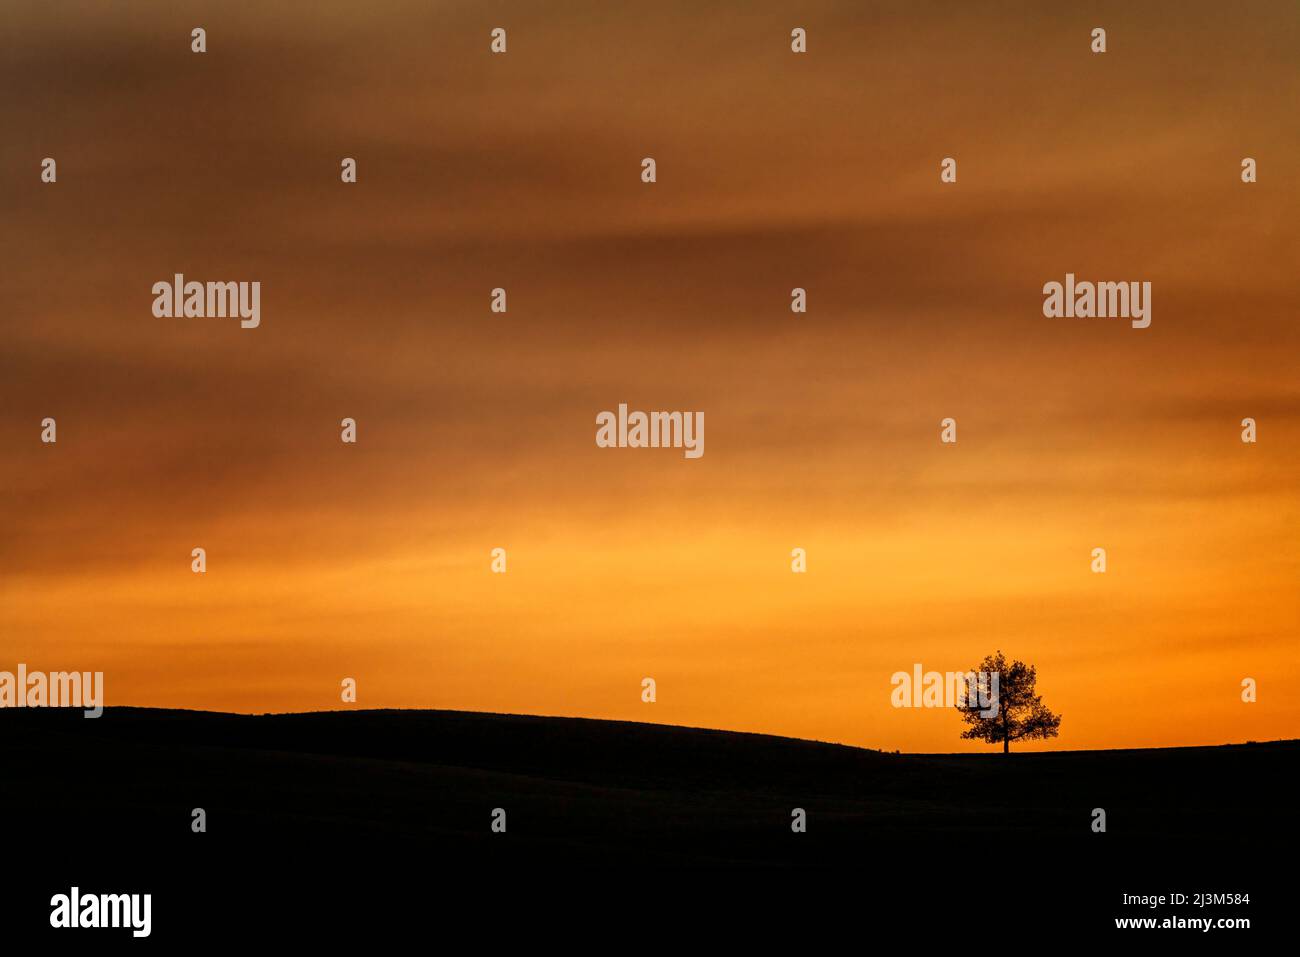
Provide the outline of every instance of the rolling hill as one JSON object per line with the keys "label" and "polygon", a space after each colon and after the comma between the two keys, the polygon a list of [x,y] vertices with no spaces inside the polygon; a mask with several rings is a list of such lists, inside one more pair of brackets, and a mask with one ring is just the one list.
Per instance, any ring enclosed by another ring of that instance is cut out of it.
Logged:
{"label": "rolling hill", "polygon": [[[612,721],[438,711],[366,711],[263,715],[111,708],[97,721],[56,709],[0,710],[0,806],[10,854],[27,861],[26,914],[47,913],[48,894],[72,883],[150,887],[163,896],[159,918],[206,920],[212,900],[237,892],[273,902],[309,898],[308,908],[347,910],[361,894],[423,895],[434,875],[458,875],[448,900],[463,902],[517,881],[531,900],[570,886],[565,874],[586,873],[585,895],[616,894],[628,881],[605,883],[599,874],[648,875],[672,866],[680,875],[671,885],[696,903],[742,887],[751,902],[774,869],[798,869],[798,885],[823,902],[870,891],[871,900],[915,905],[944,886],[980,899],[1004,895],[1039,918],[1078,910],[1100,926],[1117,909],[1121,894],[1171,889],[1248,890],[1259,882],[1263,858],[1290,856],[1296,837],[1290,781],[1300,753],[1299,741],[1177,749],[958,755],[895,754],[772,736]],[[794,808],[807,812],[807,833],[790,830]],[[1092,809],[1106,809],[1107,832],[1092,831]],[[206,811],[206,833],[190,830],[195,807]],[[490,829],[495,808],[506,811],[506,833]]]}

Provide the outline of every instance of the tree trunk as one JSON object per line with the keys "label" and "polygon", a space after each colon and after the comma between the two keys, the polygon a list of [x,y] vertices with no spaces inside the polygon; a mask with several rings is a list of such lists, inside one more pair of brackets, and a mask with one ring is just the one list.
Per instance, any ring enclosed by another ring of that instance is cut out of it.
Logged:
{"label": "tree trunk", "polygon": [[1004,753],[1009,753],[1009,738],[1004,737]]}

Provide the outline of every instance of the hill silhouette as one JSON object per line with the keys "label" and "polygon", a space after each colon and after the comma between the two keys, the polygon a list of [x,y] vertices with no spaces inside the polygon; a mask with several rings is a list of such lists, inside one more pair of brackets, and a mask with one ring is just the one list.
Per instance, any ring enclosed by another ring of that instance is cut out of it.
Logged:
{"label": "hill silhouette", "polygon": [[[895,754],[773,736],[613,721],[444,711],[361,711],[268,715],[111,708],[95,721],[58,709],[0,710],[0,755],[8,772],[0,792],[0,811],[36,825],[74,820],[87,835],[131,834],[135,844],[170,845],[190,837],[190,810],[204,807],[214,841],[386,841],[433,849],[445,857],[709,864],[837,864],[892,843],[1026,839],[1092,850],[1135,842],[1147,847],[1193,841],[1204,850],[1266,839],[1291,825],[1290,796],[1277,785],[1300,759],[1300,741],[1174,749],[957,755]],[[508,835],[491,834],[488,817],[495,806],[508,811]],[[808,833],[791,834],[791,809],[807,810]],[[1107,809],[1108,834],[1091,833],[1093,807]]]}
{"label": "hill silhouette", "polygon": [[[356,934],[373,943],[376,927],[434,917],[499,930],[505,899],[523,928],[600,913],[620,929],[642,920],[644,899],[685,928],[706,924],[720,934],[763,935],[763,913],[791,912],[800,931],[836,923],[931,927],[939,905],[946,920],[985,921],[987,901],[1013,904],[1015,925],[1114,933],[1114,916],[1144,912],[1119,907],[1124,893],[1217,890],[1256,893],[1248,914],[1260,916],[1259,881],[1275,867],[1290,867],[1295,841],[1291,781],[1300,749],[1298,741],[1176,749],[945,755],[897,754],[773,736],[614,721],[441,711],[360,711],[265,715],[109,707],[97,721],[58,709],[0,709],[0,814],[8,859],[21,863],[21,881],[0,902],[19,933],[47,933],[50,896],[78,887],[153,893],[157,936],[241,939],[255,923],[288,933]],[[807,810],[807,833],[791,833],[791,809]],[[507,810],[507,833],[491,833],[492,808]],[[1108,832],[1092,832],[1092,808],[1106,808]],[[194,807],[207,812],[207,832],[190,830]],[[1241,916],[1240,907],[1185,912]],[[653,876],[672,866],[672,881]]]}

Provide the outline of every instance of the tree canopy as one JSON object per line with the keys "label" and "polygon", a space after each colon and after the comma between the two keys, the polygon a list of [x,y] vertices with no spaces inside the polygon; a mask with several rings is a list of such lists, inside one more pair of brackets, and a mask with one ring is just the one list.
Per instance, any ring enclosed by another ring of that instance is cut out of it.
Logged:
{"label": "tree canopy", "polygon": [[1004,752],[1009,752],[1011,741],[1052,738],[1058,736],[1061,717],[1048,710],[1036,692],[1036,668],[1018,660],[1008,662],[1001,650],[987,657],[975,671],[983,675],[997,675],[996,712],[991,714],[992,708],[984,708],[974,701],[959,702],[957,708],[968,727],[960,734],[963,739],[982,740],[991,744],[1002,743]]}

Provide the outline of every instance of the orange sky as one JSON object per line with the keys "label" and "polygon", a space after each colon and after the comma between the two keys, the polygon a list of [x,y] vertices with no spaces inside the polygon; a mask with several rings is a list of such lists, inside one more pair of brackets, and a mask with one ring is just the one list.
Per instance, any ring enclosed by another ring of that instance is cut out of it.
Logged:
{"label": "orange sky", "polygon": [[[755,730],[900,750],[974,750],[954,713],[890,707],[893,671],[969,669],[997,648],[1038,665],[1041,693],[1065,719],[1052,748],[1181,745],[1300,736],[1295,680],[1300,602],[1300,329],[1297,318],[1300,9],[1293,4],[1095,4],[1069,11],[1042,4],[697,4],[321,3],[308,17],[259,4],[47,4],[6,3],[0,67],[0,287],[0,668],[104,670],[108,703],[256,711],[339,708],[339,680],[357,678],[360,707],[430,707],[578,715]],[[595,447],[595,414],[618,406],[705,411],[706,455]],[[1065,276],[1153,282],[1153,323],[1043,318],[1041,286]],[[263,323],[153,318],[151,284],[179,272],[195,280],[260,280]],[[487,52],[493,26],[509,30],[508,55]],[[789,53],[791,27],[808,29],[809,54]],[[341,157],[358,158],[359,183],[339,183]],[[1109,53],[1089,53],[1091,27],[1107,27]],[[508,548],[509,573],[490,574],[489,550]],[[338,441],[342,416],[358,419],[358,445]],[[944,416],[960,423],[956,447],[937,441]],[[808,288],[808,315],[788,311],[793,286]],[[206,27],[209,53],[189,53],[190,28]],[[1259,444],[1239,442],[1242,417],[1259,420]],[[58,418],[58,445],[38,441],[43,417]],[[1241,157],[1258,159],[1259,183],[1240,183]],[[958,159],[958,183],[938,182],[942,157]],[[641,157],[657,158],[658,183],[639,182]],[[487,311],[495,286],[508,289],[509,313]],[[808,549],[809,573],[790,574],[793,547]],[[658,703],[640,703],[641,677],[657,678]],[[193,547],[208,549],[208,574],[190,573]],[[1108,574],[1088,570],[1095,546],[1108,548]],[[58,159],[58,183],[39,182],[43,157]],[[1245,676],[1259,681],[1259,702],[1239,701]]]}

